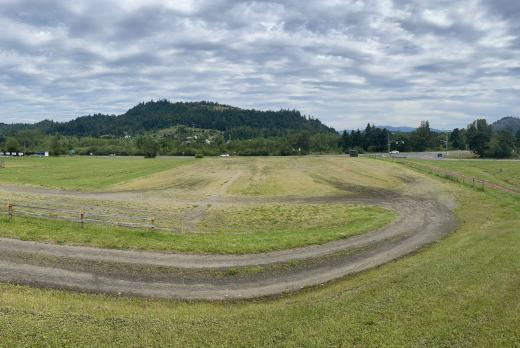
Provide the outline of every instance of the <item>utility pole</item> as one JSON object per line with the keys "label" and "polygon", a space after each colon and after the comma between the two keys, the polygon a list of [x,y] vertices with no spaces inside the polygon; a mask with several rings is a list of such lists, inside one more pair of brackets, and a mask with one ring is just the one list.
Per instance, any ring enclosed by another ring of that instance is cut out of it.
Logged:
{"label": "utility pole", "polygon": [[388,145],[387,143],[388,148],[388,152],[390,155],[391,150],[390,135],[390,131],[388,131]]}

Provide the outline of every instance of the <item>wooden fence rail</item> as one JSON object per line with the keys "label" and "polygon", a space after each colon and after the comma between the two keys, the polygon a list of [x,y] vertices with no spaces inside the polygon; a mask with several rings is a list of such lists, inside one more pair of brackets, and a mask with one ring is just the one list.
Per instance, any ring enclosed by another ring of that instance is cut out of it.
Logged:
{"label": "wooden fence rail", "polygon": [[427,165],[419,164],[412,162],[404,160],[396,160],[396,162],[404,165],[408,167],[416,170],[429,172],[461,183],[469,185],[475,188],[479,188],[483,189],[487,187],[488,188],[520,196],[520,190],[514,188],[508,187],[495,183],[488,181],[484,179],[472,176],[465,175],[458,172],[451,171],[444,169]]}
{"label": "wooden fence rail", "polygon": [[95,212],[87,212],[83,210],[74,210],[58,209],[47,207],[14,203],[9,202],[4,205],[6,209],[0,212],[0,214],[5,215],[11,220],[17,216],[55,220],[79,223],[82,228],[87,224],[97,224],[117,226],[131,228],[147,229],[171,231],[173,230],[164,227],[160,227],[155,224],[155,217],[151,216],[134,216],[119,214],[103,214]]}

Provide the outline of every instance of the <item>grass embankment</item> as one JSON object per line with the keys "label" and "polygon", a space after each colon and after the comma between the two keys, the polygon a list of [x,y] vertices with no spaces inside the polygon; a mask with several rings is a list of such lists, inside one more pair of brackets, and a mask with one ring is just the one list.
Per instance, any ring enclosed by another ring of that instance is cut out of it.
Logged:
{"label": "grass embankment", "polygon": [[499,161],[489,160],[415,160],[407,159],[407,161],[425,166],[444,169],[448,171],[459,173],[466,176],[479,178],[502,186],[515,189],[520,190],[520,161],[511,161],[503,160]]}
{"label": "grass embankment", "polygon": [[456,213],[460,224],[456,232],[418,253],[364,273],[320,287],[277,299],[232,303],[191,303],[82,294],[53,290],[43,290],[4,284],[0,286],[0,343],[6,346],[42,345],[47,346],[192,346],[209,345],[232,346],[429,346],[516,346],[520,338],[520,259],[517,254],[520,249],[520,199],[511,195],[491,191],[479,192],[459,185],[446,183],[456,195],[459,203]]}
{"label": "grass embankment", "polygon": [[170,188],[187,192],[213,195],[220,194],[255,196],[319,196],[344,194],[360,185],[376,189],[387,188],[397,190],[404,185],[400,178],[404,169],[394,165],[385,165],[384,169],[385,175],[380,175],[381,163],[364,158],[350,158],[343,156],[301,156],[299,157],[243,157],[221,158],[206,158],[198,160],[170,171],[163,171],[145,178],[140,178],[117,186],[118,190],[133,189],[144,190],[162,188]]}
{"label": "grass embankment", "polygon": [[16,217],[10,222],[5,216],[0,219],[0,236],[18,238],[23,240],[46,241],[62,244],[83,245],[120,249],[132,249],[202,253],[245,254],[287,249],[315,244],[319,244],[360,234],[379,228],[391,222],[396,216],[395,212],[372,206],[359,206],[338,204],[298,205],[284,205],[275,204],[248,208],[234,208],[223,210],[213,209],[198,225],[198,233],[180,233],[122,228],[101,225],[87,224],[82,228],[76,223],[21,217]]}
{"label": "grass embankment", "polygon": [[8,183],[41,186],[50,188],[69,189],[87,191],[105,189],[117,184],[163,171],[188,163],[191,159],[164,158],[158,159],[148,159],[133,157],[77,157],[43,157],[5,158],[5,167],[0,169],[0,182]]}

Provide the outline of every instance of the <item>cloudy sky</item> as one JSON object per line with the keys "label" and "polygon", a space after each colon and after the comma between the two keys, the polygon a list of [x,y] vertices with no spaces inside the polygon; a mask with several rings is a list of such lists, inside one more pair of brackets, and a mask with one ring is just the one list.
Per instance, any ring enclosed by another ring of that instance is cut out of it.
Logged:
{"label": "cloudy sky", "polygon": [[291,0],[269,1],[198,0],[143,1],[139,0],[74,0],[0,0],[0,122],[32,122],[47,118],[65,120],[91,113],[122,113],[140,101],[163,98],[186,101],[210,100],[242,107],[262,109],[296,108],[338,129],[362,127],[369,121],[381,125],[417,125],[420,120],[428,119],[435,128],[463,127],[478,115],[492,121],[503,116],[520,114],[520,2],[513,0],[466,1],[422,0]]}

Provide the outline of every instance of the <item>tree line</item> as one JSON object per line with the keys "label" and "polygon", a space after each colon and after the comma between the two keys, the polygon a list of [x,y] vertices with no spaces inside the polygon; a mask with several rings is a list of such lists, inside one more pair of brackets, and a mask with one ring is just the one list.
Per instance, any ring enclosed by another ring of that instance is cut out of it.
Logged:
{"label": "tree line", "polygon": [[114,137],[90,137],[66,136],[58,134],[48,135],[38,131],[28,130],[5,137],[0,137],[0,151],[5,152],[21,152],[28,154],[48,152],[56,156],[69,154],[86,155],[142,155],[146,157],[154,157],[158,155],[168,155],[191,156],[198,154],[210,156],[226,153],[245,156],[250,155],[268,156],[273,155],[285,156],[290,155],[304,155],[312,153],[340,153],[341,149],[338,145],[340,137],[337,133],[312,133],[305,131],[289,131],[283,136],[259,137],[248,139],[226,139],[225,133],[219,132],[210,136],[201,136],[204,130],[188,128],[189,132],[199,134],[198,136],[184,136],[155,133],[148,133],[136,136]]}
{"label": "tree line", "polygon": [[[157,155],[174,155],[189,156],[200,155],[211,156],[226,153],[245,156],[250,155],[268,156],[273,155],[339,154],[355,150],[359,152],[415,151],[471,150],[481,157],[506,158],[517,154],[520,147],[520,130],[514,135],[506,131],[494,132],[484,119],[478,119],[462,129],[456,128],[450,132],[437,132],[430,129],[429,121],[423,121],[414,132],[390,132],[386,129],[369,124],[363,130],[345,131],[340,134],[325,126],[282,128],[277,131],[271,131],[242,124],[238,127],[226,129],[208,129],[179,124],[172,127],[143,132],[132,135],[73,135],[56,132],[50,134],[44,129],[36,127],[20,127],[0,134],[0,151],[5,152],[23,152],[28,154],[35,153],[48,152],[52,155],[76,154],[81,155],[140,155],[153,158]],[[207,104],[213,107],[221,106],[217,104]]]}
{"label": "tree line", "polygon": [[450,132],[438,132],[432,131],[428,121],[423,121],[414,132],[395,132],[391,134],[385,129],[378,128],[372,125],[368,124],[364,131],[357,130],[350,132],[342,132],[341,146],[344,151],[355,149],[361,152],[380,152],[389,151],[412,152],[452,150],[470,150],[480,157],[505,158],[518,154],[520,147],[520,129],[514,134],[507,131],[501,131],[495,132],[485,119],[478,119],[471,123],[464,129],[455,128]]}

